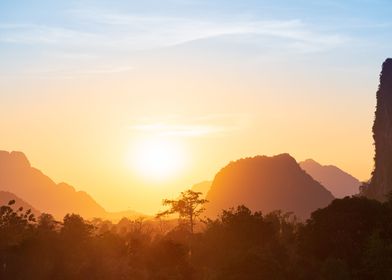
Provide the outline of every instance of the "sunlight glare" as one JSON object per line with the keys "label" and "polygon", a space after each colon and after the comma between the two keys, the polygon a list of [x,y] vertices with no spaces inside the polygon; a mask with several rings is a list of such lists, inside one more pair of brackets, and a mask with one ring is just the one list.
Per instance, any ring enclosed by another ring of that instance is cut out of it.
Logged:
{"label": "sunlight glare", "polygon": [[184,165],[185,159],[183,145],[179,142],[172,139],[167,139],[156,138],[136,142],[128,159],[130,162],[133,170],[144,178],[150,180],[158,181],[166,179],[178,174]]}

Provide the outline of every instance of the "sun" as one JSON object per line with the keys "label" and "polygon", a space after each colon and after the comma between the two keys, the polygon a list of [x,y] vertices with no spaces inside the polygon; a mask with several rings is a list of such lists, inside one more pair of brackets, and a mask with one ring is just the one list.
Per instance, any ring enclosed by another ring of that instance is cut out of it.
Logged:
{"label": "sun", "polygon": [[179,173],[184,166],[185,160],[185,152],[182,143],[173,139],[157,138],[150,139],[141,140],[135,143],[134,144],[128,160],[130,163],[132,168],[137,174],[145,179],[156,181],[160,181],[171,178]]}

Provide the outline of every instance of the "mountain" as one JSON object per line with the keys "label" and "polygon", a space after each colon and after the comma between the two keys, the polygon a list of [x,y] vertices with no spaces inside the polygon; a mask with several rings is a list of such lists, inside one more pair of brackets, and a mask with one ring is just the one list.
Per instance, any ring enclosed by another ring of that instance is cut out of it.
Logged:
{"label": "mountain", "polygon": [[210,181],[204,181],[199,183],[198,183],[192,186],[191,189],[192,190],[196,192],[201,192],[202,194],[201,198],[202,197],[205,198],[207,194],[210,189],[212,182]]}
{"label": "mountain", "polygon": [[11,192],[26,201],[37,207],[40,211],[54,215],[57,219],[61,219],[68,213],[76,213],[81,215],[86,218],[90,218],[97,217],[111,219],[120,219],[122,215],[128,214],[130,217],[138,214],[131,211],[119,213],[109,213],[101,206],[88,194],[82,191],[77,191],[71,186],[65,183],[61,183],[57,184],[39,170],[31,166],[26,156],[21,152],[14,152],[0,151],[0,190]]}
{"label": "mountain", "polygon": [[387,196],[392,190],[392,109],[392,59],[390,58],[383,63],[380,79],[380,83],[377,93],[377,102],[373,127],[373,137],[375,145],[375,166],[369,186],[363,189],[363,194],[368,197],[384,201],[386,200]]}
{"label": "mountain", "polygon": [[342,170],[335,166],[331,165],[322,165],[312,159],[308,159],[299,163],[299,164],[303,170],[304,170],[316,180],[329,190],[336,198],[342,198],[346,196],[354,195],[359,193],[359,186],[362,184],[359,180]]}
{"label": "mountain", "polygon": [[16,202],[10,207],[16,211],[17,210],[21,207],[23,208],[23,212],[28,210],[30,209],[33,214],[37,217],[41,214],[40,211],[39,211],[29,204],[23,200],[12,193],[5,191],[0,191],[0,206],[4,205],[8,205],[8,203],[12,200],[14,200]]}
{"label": "mountain", "polygon": [[241,159],[230,163],[218,172],[213,181],[210,190],[207,195],[208,204],[207,205],[206,215],[210,217],[220,213],[222,209],[225,209],[243,204],[248,207],[253,211],[260,210],[265,213],[275,210],[282,210],[286,212],[293,212],[299,217],[305,219],[309,217],[311,212],[319,208],[327,206],[334,198],[332,194],[303,170],[301,168],[294,158],[287,154],[283,154],[271,157],[263,156],[258,156],[251,158]]}

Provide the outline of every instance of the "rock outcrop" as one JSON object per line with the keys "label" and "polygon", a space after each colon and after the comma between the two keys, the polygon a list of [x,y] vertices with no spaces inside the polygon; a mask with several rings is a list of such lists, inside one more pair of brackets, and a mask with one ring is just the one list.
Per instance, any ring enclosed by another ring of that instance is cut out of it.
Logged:
{"label": "rock outcrop", "polygon": [[362,192],[368,197],[384,201],[386,200],[387,196],[392,190],[392,59],[389,58],[383,63],[379,87],[377,93],[377,105],[375,115],[375,119],[373,127],[373,135],[375,146],[375,166],[369,186]]}

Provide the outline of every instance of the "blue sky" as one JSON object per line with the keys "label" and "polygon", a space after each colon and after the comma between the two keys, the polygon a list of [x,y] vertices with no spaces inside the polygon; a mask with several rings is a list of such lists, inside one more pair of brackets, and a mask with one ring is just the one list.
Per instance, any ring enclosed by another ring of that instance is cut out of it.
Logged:
{"label": "blue sky", "polygon": [[[174,56],[180,59],[182,50],[187,58],[208,55],[211,61],[232,61],[237,59],[236,64],[254,60],[258,57],[266,57],[270,60],[299,59],[311,64],[313,58],[324,60],[319,67],[342,67],[341,63],[348,69],[366,68],[370,73],[376,71],[383,59],[389,55],[392,35],[392,22],[390,18],[392,3],[386,0],[314,1],[266,1],[174,0],[160,1],[156,0],[138,1],[29,1],[0,1],[0,58],[3,62],[0,66],[1,79],[32,77],[72,77],[79,74],[108,73],[128,71],[148,61],[141,58],[166,52],[162,57],[171,52],[171,48],[178,52]],[[179,52],[177,46],[183,46]]]}
{"label": "blue sky", "polygon": [[[122,46],[114,46],[109,42],[123,42],[125,50],[145,49],[165,46],[202,38],[230,34],[263,32],[263,29],[280,29],[274,31],[287,32],[286,36],[292,36],[296,32],[305,32],[308,39],[319,36],[322,44],[334,47],[345,42],[352,42],[354,48],[369,45],[382,50],[384,45],[390,42],[391,28],[390,12],[392,7],[391,1],[381,0],[370,1],[364,0],[348,1],[229,1],[183,0],[160,1],[24,1],[0,1],[0,42],[3,53],[17,50],[33,52],[36,47],[53,50],[60,49],[76,49],[91,48],[90,41],[105,51],[118,51]],[[143,41],[136,43],[132,43],[132,37]],[[153,35],[164,37],[153,41]],[[271,25],[266,27],[262,24],[268,22]],[[278,26],[285,23],[285,27]]]}

